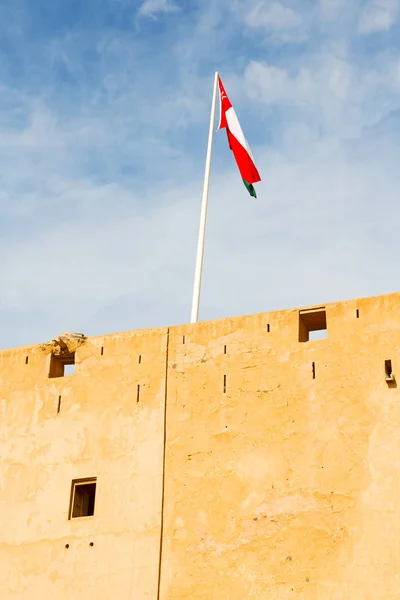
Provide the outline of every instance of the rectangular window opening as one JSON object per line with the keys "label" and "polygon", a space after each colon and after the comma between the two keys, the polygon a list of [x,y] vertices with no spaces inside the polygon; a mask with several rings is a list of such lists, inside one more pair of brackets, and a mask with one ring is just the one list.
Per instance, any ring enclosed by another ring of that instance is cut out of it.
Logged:
{"label": "rectangular window opening", "polygon": [[314,309],[304,310],[299,311],[299,342],[315,341],[327,338],[327,326],[326,311],[324,307],[319,307]]}
{"label": "rectangular window opening", "polygon": [[270,324],[267,324],[267,331],[269,334],[270,330]]}
{"label": "rectangular window opening", "polygon": [[359,309],[356,309],[356,318],[359,318]]}
{"label": "rectangular window opening", "polygon": [[312,378],[315,379],[316,372],[315,367],[315,362],[312,362]]}
{"label": "rectangular window opening", "polygon": [[183,334],[182,343],[185,344],[186,340],[186,336],[184,335]]}
{"label": "rectangular window opening", "polygon": [[96,488],[96,478],[92,478],[88,479],[72,480],[69,519],[92,516],[94,515]]}
{"label": "rectangular window opening", "polygon": [[29,357],[27,356],[26,355],[25,364],[28,364]]}
{"label": "rectangular window opening", "polygon": [[49,377],[52,378],[73,375],[75,371],[75,353],[68,354],[60,355],[51,354],[50,364]]}
{"label": "rectangular window opening", "polygon": [[101,350],[101,355],[103,355],[104,349],[102,345]]}
{"label": "rectangular window opening", "polygon": [[141,364],[141,361],[142,357],[140,354],[138,360],[139,364]]}
{"label": "rectangular window opening", "polygon": [[58,399],[57,415],[58,414],[60,413],[61,405],[61,394]]}
{"label": "rectangular window opening", "polygon": [[392,364],[391,360],[385,360],[385,377],[386,381],[394,381],[394,377],[392,369]]}
{"label": "rectangular window opening", "polygon": [[223,383],[223,392],[225,395],[226,391],[226,382],[227,378],[225,374],[224,376]]}
{"label": "rectangular window opening", "polygon": [[140,386],[138,383],[137,388],[137,398],[136,402],[138,403],[140,398]]}
{"label": "rectangular window opening", "polygon": [[228,353],[227,352],[227,347],[228,346],[224,345],[224,354]]}

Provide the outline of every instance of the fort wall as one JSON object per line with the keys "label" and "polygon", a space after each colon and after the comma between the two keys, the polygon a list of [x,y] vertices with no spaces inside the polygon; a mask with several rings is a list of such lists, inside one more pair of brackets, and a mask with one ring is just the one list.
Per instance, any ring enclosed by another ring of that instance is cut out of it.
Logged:
{"label": "fort wall", "polygon": [[[400,595],[400,400],[396,377],[400,378],[400,293],[332,304],[308,309],[283,311],[154,330],[147,330],[89,338],[75,352],[74,374],[50,378],[52,351],[39,345],[0,351],[0,599],[36,600],[45,596],[59,600],[96,599],[175,600],[254,599],[393,600]],[[95,514],[71,519],[72,482],[96,478]],[[307,340],[326,325],[327,339]]]}

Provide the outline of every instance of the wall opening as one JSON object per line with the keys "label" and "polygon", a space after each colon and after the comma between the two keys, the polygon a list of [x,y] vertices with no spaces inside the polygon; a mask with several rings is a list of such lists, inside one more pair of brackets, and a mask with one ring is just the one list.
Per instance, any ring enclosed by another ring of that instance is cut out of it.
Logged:
{"label": "wall opening", "polygon": [[62,399],[61,394],[58,399],[57,415],[58,413],[59,415],[61,408],[61,397]]}
{"label": "wall opening", "polygon": [[305,342],[318,340],[327,338],[327,324],[325,307],[319,307],[314,309],[304,310],[299,311],[299,342]]}
{"label": "wall opening", "polygon": [[267,331],[269,334],[270,330],[270,324],[267,324]]}
{"label": "wall opening", "polygon": [[137,387],[137,397],[136,402],[138,403],[140,399],[140,384],[138,384]]}
{"label": "wall opening", "polygon": [[356,309],[356,318],[359,318],[359,309]]}
{"label": "wall opening", "polygon": [[138,358],[138,363],[141,364],[142,357],[140,354]]}
{"label": "wall opening", "polygon": [[392,362],[389,358],[387,361],[386,359],[384,363],[385,371],[385,380],[389,388],[397,388],[397,384],[395,376],[393,372],[392,366]]}
{"label": "wall opening", "polygon": [[224,375],[223,380],[223,392],[225,395],[226,391],[226,383],[227,379],[226,375]]}
{"label": "wall opening", "polygon": [[224,354],[228,353],[227,352],[227,347],[228,346],[224,345]]}
{"label": "wall opening", "polygon": [[102,356],[104,352],[104,348],[102,345],[101,350],[101,354]]}
{"label": "wall opening", "polygon": [[316,371],[315,366],[315,362],[312,362],[312,378],[315,379]]}
{"label": "wall opening", "polygon": [[50,364],[49,377],[52,378],[73,375],[75,371],[75,353],[72,353],[64,355],[51,355]]}
{"label": "wall opening", "polygon": [[96,488],[96,478],[90,478],[88,479],[78,479],[72,481],[69,519],[76,518],[85,517],[94,515]]}
{"label": "wall opening", "polygon": [[30,357],[26,356],[25,363],[26,364],[28,364],[29,358]]}
{"label": "wall opening", "polygon": [[390,377],[391,379],[392,375],[392,367],[391,360],[385,360],[385,374],[386,378]]}
{"label": "wall opening", "polygon": [[391,360],[385,360],[385,377],[386,381],[394,381],[394,376],[392,368],[392,364]]}

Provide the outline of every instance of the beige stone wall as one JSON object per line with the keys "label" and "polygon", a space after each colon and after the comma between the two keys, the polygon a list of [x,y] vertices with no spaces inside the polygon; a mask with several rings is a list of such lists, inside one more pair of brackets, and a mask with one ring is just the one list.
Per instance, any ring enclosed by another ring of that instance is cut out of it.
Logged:
{"label": "beige stone wall", "polygon": [[[0,352],[0,445],[1,467],[0,491],[0,600],[15,598],[26,600],[62,600],[155,599],[157,594],[160,534],[166,357],[167,334],[164,329],[89,339],[76,353],[75,375],[48,379],[48,357],[38,346]],[[95,515],[87,518],[68,520],[71,481],[75,479],[97,476]],[[62,407],[57,415],[59,395]],[[140,384],[139,403],[136,395]]]}
{"label": "beige stone wall", "polygon": [[[400,294],[326,306],[328,339],[304,343],[298,342],[298,314],[295,310],[175,328],[170,332],[168,384],[166,473],[162,576],[162,600],[212,600],[217,599],[392,600],[400,598],[400,389],[388,386],[384,377],[384,359],[390,359],[400,381]],[[312,380],[312,363],[315,362],[315,376]]]}
{"label": "beige stone wall", "polygon": [[[400,389],[385,381],[384,361],[389,358],[400,383],[400,293],[381,297],[326,305],[328,339],[299,343],[299,310],[293,310],[163,329],[91,338],[78,349],[75,375],[48,379],[49,356],[38,346],[0,352],[0,599],[115,600],[212,600],[217,599],[392,600],[400,598]],[[95,516],[68,520],[71,479],[97,476]],[[159,573],[160,535],[162,539],[162,567]],[[59,395],[62,409],[57,414]]]}

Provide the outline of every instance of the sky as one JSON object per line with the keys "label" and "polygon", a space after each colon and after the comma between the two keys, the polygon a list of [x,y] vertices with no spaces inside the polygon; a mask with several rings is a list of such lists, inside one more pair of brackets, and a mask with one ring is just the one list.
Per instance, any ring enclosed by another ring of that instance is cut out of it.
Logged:
{"label": "sky", "polygon": [[0,13],[0,348],[45,342],[66,331],[95,335],[189,322],[212,89],[213,73],[218,70],[250,145],[263,182],[256,185],[258,199],[251,198],[243,186],[223,131],[214,136],[200,319],[205,320],[313,305],[398,291],[400,279],[399,193],[400,184],[400,0],[85,0],[1,0]]}

